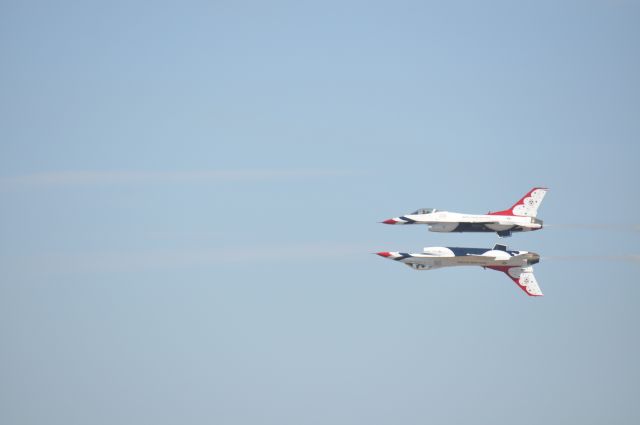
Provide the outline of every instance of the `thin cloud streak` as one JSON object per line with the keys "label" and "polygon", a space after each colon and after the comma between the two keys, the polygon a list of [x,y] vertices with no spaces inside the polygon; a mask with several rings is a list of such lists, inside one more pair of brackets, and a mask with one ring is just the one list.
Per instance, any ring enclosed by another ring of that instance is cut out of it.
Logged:
{"label": "thin cloud streak", "polygon": [[226,170],[174,171],[65,171],[38,173],[0,178],[0,189],[4,190],[49,187],[58,187],[92,185],[127,184],[187,183],[215,183],[245,181],[280,180],[303,178],[338,177],[357,174],[355,172],[347,170],[314,168],[302,168],[298,169],[248,169]]}
{"label": "thin cloud streak", "polygon": [[294,262],[314,262],[326,260],[344,261],[367,255],[371,252],[370,247],[350,245],[308,244],[269,246],[254,248],[237,248],[233,247],[211,250],[140,251],[101,252],[91,253],[51,253],[32,255],[0,257],[0,267],[5,274],[35,273],[41,275],[87,273],[155,271],[190,268],[211,267],[242,263],[258,264]]}

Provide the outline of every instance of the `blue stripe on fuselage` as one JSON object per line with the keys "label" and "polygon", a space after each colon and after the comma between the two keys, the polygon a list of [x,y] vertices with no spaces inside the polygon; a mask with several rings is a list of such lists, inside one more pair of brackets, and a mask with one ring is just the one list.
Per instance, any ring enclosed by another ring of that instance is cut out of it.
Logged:
{"label": "blue stripe on fuselage", "polygon": [[[489,232],[494,233],[498,231],[491,229],[484,224],[480,223],[470,223],[460,222],[456,228],[451,231],[454,232]],[[523,227],[514,225],[508,230],[514,232],[523,231]]]}
{"label": "blue stripe on fuselage", "polygon": [[[487,252],[493,250],[489,248],[474,248],[452,247],[446,247],[453,252],[455,256],[477,255],[481,255]],[[506,252],[512,256],[518,255],[518,251],[507,250]]]}
{"label": "blue stripe on fuselage", "polygon": [[417,222],[416,221],[405,216],[400,216],[399,218],[405,221],[409,224],[413,224]]}

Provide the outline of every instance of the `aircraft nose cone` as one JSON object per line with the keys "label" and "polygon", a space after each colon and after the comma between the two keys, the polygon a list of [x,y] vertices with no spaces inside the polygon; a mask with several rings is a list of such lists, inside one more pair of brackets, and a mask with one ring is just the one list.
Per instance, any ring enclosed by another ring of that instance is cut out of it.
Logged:
{"label": "aircraft nose cone", "polygon": [[396,224],[397,222],[396,220],[392,219],[388,219],[383,221],[380,223],[389,224]]}
{"label": "aircraft nose cone", "polygon": [[389,257],[392,255],[388,252],[379,252],[376,254],[382,257]]}

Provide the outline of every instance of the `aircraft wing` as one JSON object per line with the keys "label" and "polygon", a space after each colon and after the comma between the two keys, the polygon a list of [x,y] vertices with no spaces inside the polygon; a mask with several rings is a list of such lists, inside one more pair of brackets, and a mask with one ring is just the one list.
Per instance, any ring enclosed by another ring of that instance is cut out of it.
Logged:
{"label": "aircraft wing", "polygon": [[454,257],[457,263],[471,264],[484,265],[489,261],[493,261],[497,258],[495,256],[477,255],[468,254],[465,256],[460,256]]}
{"label": "aircraft wing", "polygon": [[489,220],[477,221],[470,219],[463,220],[454,218],[449,219],[427,220],[413,220],[416,222],[424,224],[428,224],[451,223],[462,223],[485,224],[493,224],[514,225],[510,222],[504,222],[498,219],[494,220]]}
{"label": "aircraft wing", "polygon": [[529,296],[544,296],[533,273],[533,268],[530,266],[526,267],[496,266],[487,266],[491,269],[504,272],[511,279]]}
{"label": "aircraft wing", "polygon": [[488,261],[493,261],[497,257],[489,256],[474,255],[458,256],[441,256],[425,254],[409,254],[399,253],[399,256],[395,259],[416,270],[430,270],[436,268],[451,266],[468,265],[485,266]]}
{"label": "aircraft wing", "polygon": [[420,263],[421,262],[430,262],[428,263],[436,262],[443,265],[458,265],[462,264],[483,265],[489,261],[493,261],[497,258],[495,256],[477,255],[470,254],[457,256],[443,256],[423,254],[412,254],[408,262]]}

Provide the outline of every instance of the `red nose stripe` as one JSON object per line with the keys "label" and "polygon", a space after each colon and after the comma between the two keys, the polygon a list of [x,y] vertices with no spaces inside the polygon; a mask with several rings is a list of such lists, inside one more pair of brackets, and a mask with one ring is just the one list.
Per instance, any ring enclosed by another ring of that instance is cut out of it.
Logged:
{"label": "red nose stripe", "polygon": [[388,224],[396,224],[396,220],[392,219],[388,219],[384,221],[381,223]]}
{"label": "red nose stripe", "polygon": [[377,255],[384,257],[389,257],[392,255],[388,252],[378,252]]}

